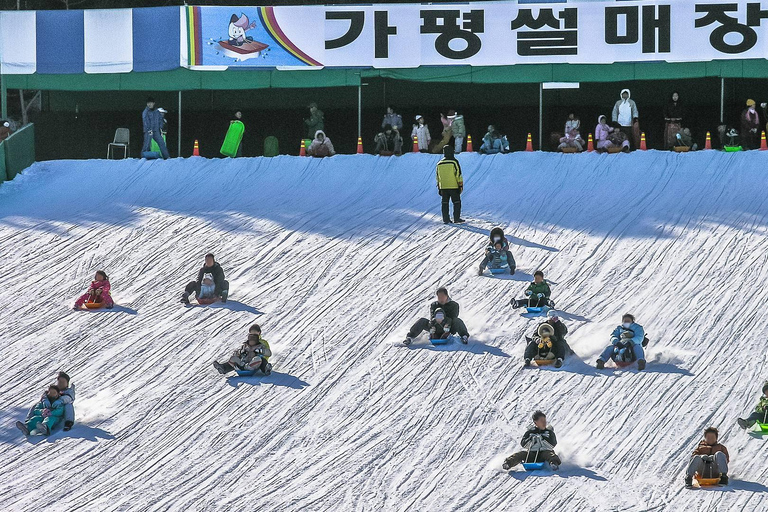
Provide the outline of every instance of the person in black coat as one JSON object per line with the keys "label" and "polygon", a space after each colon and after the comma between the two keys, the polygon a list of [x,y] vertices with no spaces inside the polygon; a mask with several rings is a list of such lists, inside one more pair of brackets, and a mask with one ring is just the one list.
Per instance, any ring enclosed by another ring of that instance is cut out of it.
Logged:
{"label": "person in black coat", "polygon": [[548,462],[552,470],[557,470],[562,462],[558,455],[554,451],[557,441],[554,430],[551,426],[547,425],[547,420],[544,413],[538,410],[533,413],[532,418],[534,423],[525,433],[520,443],[525,450],[516,453],[507,458],[502,466],[505,471],[524,462]]}
{"label": "person in black coat", "polygon": [[516,268],[516,263],[512,254],[509,248],[509,243],[501,227],[496,227],[491,230],[489,242],[486,248],[484,257],[480,264],[478,274],[482,275],[485,269],[493,259],[493,251],[495,250],[496,244],[501,243],[501,247],[499,250],[504,252],[507,258],[507,262],[509,266],[509,273],[514,275]]}
{"label": "person in black coat", "polygon": [[435,316],[438,310],[442,311],[445,317],[444,324],[449,327],[449,332],[460,336],[462,343],[467,344],[469,336],[467,329],[464,323],[459,317],[459,304],[449,298],[447,288],[439,287],[436,293],[437,300],[430,305],[430,319],[424,318],[420,318],[411,328],[406,338],[403,342],[406,345],[410,345],[415,338],[425,331],[430,331],[435,322]]}
{"label": "person in black coat", "polygon": [[210,253],[205,256],[205,261],[204,265],[199,271],[196,281],[192,281],[187,284],[181,299],[182,303],[189,305],[189,297],[193,292],[199,296],[203,277],[206,273],[212,274],[215,285],[215,289],[214,293],[215,297],[219,297],[225,303],[227,300],[229,284],[225,279],[223,270],[219,263],[216,262],[213,254]]}

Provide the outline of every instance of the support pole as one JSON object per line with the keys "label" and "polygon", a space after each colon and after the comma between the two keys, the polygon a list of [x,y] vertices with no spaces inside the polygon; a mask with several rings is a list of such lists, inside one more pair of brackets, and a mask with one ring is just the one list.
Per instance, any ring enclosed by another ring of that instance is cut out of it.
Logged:
{"label": "support pole", "polygon": [[724,122],[724,97],[725,93],[724,86],[724,77],[721,77],[720,99],[720,124],[722,125]]}
{"label": "support pole", "polygon": [[5,76],[0,76],[0,118],[7,119],[8,115],[7,102],[7,89],[6,80]]}
{"label": "support pole", "polygon": [[361,134],[362,128],[362,73],[355,73],[359,76],[358,91],[358,128],[357,133],[359,139],[362,135]]}
{"label": "support pole", "polygon": [[540,83],[539,98],[539,125],[538,129],[539,151],[543,150],[543,83]]}
{"label": "support pole", "polygon": [[181,157],[181,137],[182,119],[182,115],[181,111],[182,107],[182,95],[181,91],[178,91],[178,113],[177,136],[177,157]]}

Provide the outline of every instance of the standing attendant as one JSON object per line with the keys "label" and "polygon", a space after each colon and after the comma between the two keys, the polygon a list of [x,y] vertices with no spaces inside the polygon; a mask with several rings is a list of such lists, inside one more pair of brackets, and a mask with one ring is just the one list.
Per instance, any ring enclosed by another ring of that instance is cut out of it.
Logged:
{"label": "standing attendant", "polygon": [[163,119],[162,113],[155,109],[155,102],[152,97],[148,97],[146,107],[142,114],[142,119],[144,136],[144,140],[142,148],[142,154],[149,151],[151,146],[151,141],[154,140],[160,149],[163,159],[171,158],[166,145],[161,135]]}
{"label": "standing attendant", "polygon": [[634,141],[633,124],[635,120],[639,117],[639,113],[635,101],[630,98],[631,94],[630,89],[623,89],[620,95],[620,99],[615,103],[612,114],[612,120],[620,125],[620,129],[626,136],[629,141]]}
{"label": "standing attendant", "polygon": [[683,109],[678,92],[673,92],[671,97],[666,106],[664,112],[665,121],[664,144],[664,149],[669,149],[677,144],[676,135],[680,132],[682,127]]}
{"label": "standing attendant", "polygon": [[[437,187],[442,200],[442,217],[445,224],[458,223],[462,223],[466,222],[461,218],[461,194],[463,191],[463,178],[460,165],[456,159],[454,153],[454,148],[449,145],[444,145],[443,150],[444,158],[438,162],[436,172]],[[449,213],[449,201],[453,202],[453,207],[454,219],[452,222]]]}

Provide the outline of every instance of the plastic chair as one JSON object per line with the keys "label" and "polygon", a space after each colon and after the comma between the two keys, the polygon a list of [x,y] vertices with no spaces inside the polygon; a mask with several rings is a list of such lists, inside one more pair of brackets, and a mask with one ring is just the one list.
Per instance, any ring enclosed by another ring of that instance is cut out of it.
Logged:
{"label": "plastic chair", "polygon": [[124,159],[129,156],[130,132],[128,128],[117,128],[115,134],[114,141],[108,144],[107,159],[111,159],[110,154],[114,157],[114,147],[122,147],[124,150]]}

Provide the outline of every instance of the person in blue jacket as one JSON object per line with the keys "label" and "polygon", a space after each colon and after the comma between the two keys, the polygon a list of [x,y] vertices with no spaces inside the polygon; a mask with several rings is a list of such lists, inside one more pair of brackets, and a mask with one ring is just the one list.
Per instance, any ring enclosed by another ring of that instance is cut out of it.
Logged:
{"label": "person in blue jacket", "polygon": [[622,320],[622,324],[616,327],[612,333],[611,338],[611,343],[601,354],[596,363],[597,369],[603,369],[606,362],[616,356],[616,351],[621,349],[621,347],[628,344],[633,352],[634,358],[637,362],[638,370],[644,370],[646,365],[643,343],[645,337],[645,333],[643,327],[635,322],[635,317],[628,313],[623,315]]}
{"label": "person in blue jacket", "polygon": [[57,385],[51,385],[38,403],[34,406],[32,415],[23,423],[17,420],[16,425],[26,436],[49,435],[53,429],[64,415],[64,402],[61,398],[61,392]]}
{"label": "person in blue jacket", "polygon": [[159,148],[164,159],[170,158],[169,152],[161,134],[163,126],[163,117],[162,113],[155,109],[155,102],[152,97],[148,97],[146,107],[142,113],[142,119],[144,136],[144,140],[142,148],[142,153],[150,151],[151,141],[155,140]]}

